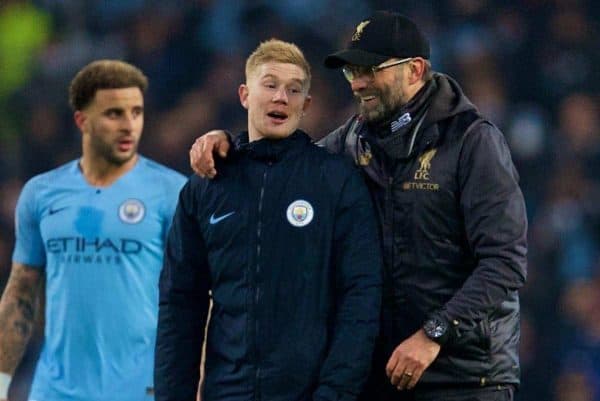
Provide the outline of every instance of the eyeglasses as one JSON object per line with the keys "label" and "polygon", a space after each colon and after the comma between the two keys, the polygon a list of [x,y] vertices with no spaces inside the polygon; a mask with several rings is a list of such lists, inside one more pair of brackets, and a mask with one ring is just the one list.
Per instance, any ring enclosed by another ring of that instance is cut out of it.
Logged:
{"label": "eyeglasses", "polygon": [[367,76],[371,80],[375,78],[375,73],[384,69],[411,61],[414,58],[407,58],[391,62],[387,64],[383,64],[375,66],[367,66],[345,65],[342,69],[344,76],[348,82],[351,82],[359,77],[363,76]]}

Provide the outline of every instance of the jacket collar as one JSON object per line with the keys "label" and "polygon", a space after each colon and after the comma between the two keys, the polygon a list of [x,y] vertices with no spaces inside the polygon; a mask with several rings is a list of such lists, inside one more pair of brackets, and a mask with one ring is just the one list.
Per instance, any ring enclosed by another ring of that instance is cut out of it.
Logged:
{"label": "jacket collar", "polygon": [[247,131],[241,132],[234,141],[234,151],[238,156],[246,155],[253,159],[269,162],[277,162],[290,155],[301,151],[304,146],[311,143],[311,138],[301,130],[297,130],[287,137],[280,139],[271,139],[265,138],[255,141],[249,142]]}

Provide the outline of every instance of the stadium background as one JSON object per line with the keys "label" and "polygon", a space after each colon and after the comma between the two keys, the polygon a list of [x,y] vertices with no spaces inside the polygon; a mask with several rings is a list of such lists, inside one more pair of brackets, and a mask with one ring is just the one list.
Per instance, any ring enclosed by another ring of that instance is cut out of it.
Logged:
{"label": "stadium background", "polygon": [[[530,226],[529,278],[522,292],[522,388],[517,400],[600,401],[600,197],[600,117],[599,98],[600,82],[599,9],[592,0],[533,0],[511,1],[471,0],[421,1],[315,0],[242,1],[237,0],[84,0],[0,0],[0,290],[8,277],[13,241],[13,211],[20,190],[26,179],[78,156],[80,143],[67,102],[66,86],[76,71],[94,58],[121,58],[137,65],[151,78],[146,103],[146,126],[140,152],[188,174],[188,148],[196,136],[218,126],[236,131],[245,127],[245,112],[237,101],[237,85],[242,82],[245,56],[262,40],[275,37],[298,43],[313,66],[313,104],[303,127],[318,138],[337,126],[355,110],[349,88],[339,72],[322,68],[323,57],[343,44],[357,21],[375,9],[388,8],[405,13],[418,21],[431,39],[433,68],[456,77],[472,101],[503,130],[510,144],[527,203]],[[24,400],[42,338],[41,321],[14,382],[14,401]]]}

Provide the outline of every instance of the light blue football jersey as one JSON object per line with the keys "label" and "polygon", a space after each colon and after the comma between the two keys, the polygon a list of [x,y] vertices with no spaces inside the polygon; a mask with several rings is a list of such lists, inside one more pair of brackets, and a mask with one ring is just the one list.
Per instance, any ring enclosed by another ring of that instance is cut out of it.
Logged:
{"label": "light blue football jersey", "polygon": [[110,186],[98,188],[87,183],[76,160],[29,180],[22,190],[16,209],[16,244],[12,261],[45,269],[46,292],[45,340],[32,385],[30,400],[45,401],[85,400],[90,401],[144,401],[153,399],[153,364],[158,305],[158,281],[163,259],[164,243],[181,188],[185,182],[185,176],[141,156],[135,166]]}

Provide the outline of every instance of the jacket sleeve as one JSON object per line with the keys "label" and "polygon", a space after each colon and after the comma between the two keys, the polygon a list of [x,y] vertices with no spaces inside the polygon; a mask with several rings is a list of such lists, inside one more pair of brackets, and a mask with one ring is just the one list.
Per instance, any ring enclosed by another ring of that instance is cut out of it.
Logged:
{"label": "jacket sleeve", "polygon": [[355,400],[361,390],[369,373],[375,341],[378,334],[381,300],[382,270],[382,261],[380,244],[376,227],[376,219],[370,197],[363,179],[358,170],[352,167],[352,173],[345,183],[338,204],[335,222],[333,257],[333,264],[335,271],[335,297],[336,311],[329,349],[320,373],[319,383],[313,395],[313,400]]}
{"label": "jacket sleeve", "polygon": [[331,154],[340,154],[344,153],[345,147],[345,141],[347,133],[351,125],[357,117],[353,116],[344,123],[344,124],[334,130],[316,142],[317,145],[326,148]]}
{"label": "jacket sleeve", "polygon": [[191,401],[195,400],[200,375],[199,371],[204,333],[209,303],[209,273],[206,251],[196,218],[195,209],[198,202],[194,197],[192,179],[182,189],[167,240],[159,287],[159,307],[154,376],[156,401]]}
{"label": "jacket sleeve", "polygon": [[517,290],[524,284],[526,277],[526,242],[527,220],[523,196],[518,184],[518,175],[512,162],[508,146],[503,135],[496,127],[486,122],[482,123],[466,136],[459,161],[458,178],[461,191],[460,198],[460,206],[463,214],[467,240],[476,262],[476,267],[463,286],[444,307],[439,313],[446,321],[453,322],[455,336],[461,330],[469,330],[493,310],[500,307],[501,303],[514,297]]}

